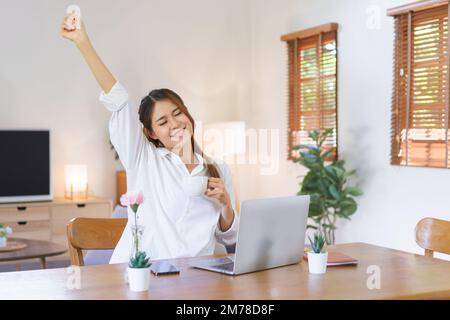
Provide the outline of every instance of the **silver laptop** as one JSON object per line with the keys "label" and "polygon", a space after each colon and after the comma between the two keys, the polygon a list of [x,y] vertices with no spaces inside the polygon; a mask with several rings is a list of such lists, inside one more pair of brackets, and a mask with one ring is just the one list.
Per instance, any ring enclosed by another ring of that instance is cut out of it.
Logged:
{"label": "silver laptop", "polygon": [[300,262],[303,257],[306,227],[309,205],[309,196],[293,196],[288,197],[248,200],[242,201],[235,255],[217,259],[198,260],[190,264],[193,267],[233,275],[268,269]]}

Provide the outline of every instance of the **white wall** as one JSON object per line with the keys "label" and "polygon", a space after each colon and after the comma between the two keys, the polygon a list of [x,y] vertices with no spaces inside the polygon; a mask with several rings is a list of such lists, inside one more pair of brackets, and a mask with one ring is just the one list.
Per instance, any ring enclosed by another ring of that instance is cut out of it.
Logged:
{"label": "white wall", "polygon": [[[150,0],[116,1],[98,0],[94,1],[78,0],[89,33],[96,49],[118,79],[129,89],[131,99],[136,103],[153,88],[169,87],[181,95],[197,121],[207,122],[228,120],[235,117],[237,108],[245,101],[242,91],[236,83],[240,71],[239,67],[242,41],[247,40],[247,34],[242,32],[245,21],[240,0],[194,0],[184,1]],[[0,1],[0,128],[48,128],[52,130],[53,146],[54,195],[61,196],[64,190],[64,165],[77,163],[88,164],[90,192],[96,196],[115,197],[115,172],[116,164],[112,153],[109,149],[107,128],[110,115],[97,100],[100,90],[74,45],[59,35],[59,25],[65,13],[65,8],[73,1],[45,0]]]}
{"label": "white wall", "polygon": [[[448,197],[448,187],[450,183],[450,170],[397,167],[389,165],[390,141],[390,118],[392,77],[393,19],[386,16],[386,9],[410,2],[397,0],[317,0],[313,1],[273,0],[261,1],[253,0],[251,10],[252,23],[251,46],[251,109],[240,110],[240,115],[254,126],[279,128],[286,132],[287,106],[287,64],[285,44],[279,41],[280,35],[330,22],[339,22],[338,45],[339,90],[338,95],[339,151],[342,157],[348,161],[348,167],[359,169],[359,183],[366,194],[358,199],[359,208],[351,221],[341,223],[336,235],[338,243],[361,241],[404,250],[424,253],[414,242],[414,227],[421,218],[428,216],[450,220],[450,201]],[[284,159],[280,163],[280,174],[272,176],[261,176],[254,170],[241,180],[252,182],[255,187],[242,190],[242,197],[295,194],[298,189],[296,175],[303,171]],[[370,27],[378,16],[371,16],[379,10],[379,27]],[[284,133],[280,141],[284,151],[287,137]]]}

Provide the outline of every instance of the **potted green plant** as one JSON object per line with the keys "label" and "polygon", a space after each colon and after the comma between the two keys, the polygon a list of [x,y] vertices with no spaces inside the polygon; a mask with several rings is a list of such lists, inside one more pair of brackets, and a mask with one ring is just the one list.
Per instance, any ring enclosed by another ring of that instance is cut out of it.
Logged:
{"label": "potted green plant", "polygon": [[309,224],[308,227],[318,231],[324,236],[326,244],[334,244],[335,238],[336,223],[339,218],[349,219],[357,211],[357,204],[354,197],[362,195],[362,191],[358,187],[348,185],[348,181],[350,177],[356,174],[356,170],[347,171],[344,166],[344,160],[335,160],[330,163],[325,160],[334,152],[334,148],[325,149],[323,145],[327,138],[333,133],[333,129],[327,129],[322,132],[316,131],[309,132],[309,136],[313,141],[314,145],[299,145],[292,148],[299,151],[299,157],[292,160],[306,167],[309,171],[300,183],[301,189],[296,195],[310,195],[309,217],[313,220],[314,224]]}
{"label": "potted green plant", "polygon": [[5,226],[2,224],[0,224],[0,247],[6,247],[7,245],[7,239],[10,234],[12,234],[12,230],[9,226]]}
{"label": "potted green plant", "polygon": [[141,240],[144,230],[143,226],[139,225],[137,212],[139,207],[144,201],[143,195],[140,191],[139,193],[127,193],[121,196],[120,201],[123,206],[129,206],[134,213],[134,225],[131,226],[132,230],[133,242],[132,251],[128,265],[127,271],[130,290],[137,292],[149,290],[150,268],[151,264],[145,251],[141,249]]}
{"label": "potted green plant", "polygon": [[313,241],[308,235],[311,247],[311,250],[307,252],[308,260],[308,264],[309,272],[313,274],[322,274],[326,272],[327,263],[328,257],[328,252],[324,251],[325,239],[321,233],[315,232]]}

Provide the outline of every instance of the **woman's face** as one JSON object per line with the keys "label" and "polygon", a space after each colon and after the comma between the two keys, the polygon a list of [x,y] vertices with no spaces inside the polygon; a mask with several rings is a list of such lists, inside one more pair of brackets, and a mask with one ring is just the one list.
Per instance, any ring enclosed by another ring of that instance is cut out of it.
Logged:
{"label": "woman's face", "polygon": [[169,100],[156,101],[152,116],[152,123],[153,133],[150,133],[151,138],[160,140],[166,148],[170,150],[183,147],[185,145],[189,145],[193,132],[193,127],[188,117],[174,104]]}

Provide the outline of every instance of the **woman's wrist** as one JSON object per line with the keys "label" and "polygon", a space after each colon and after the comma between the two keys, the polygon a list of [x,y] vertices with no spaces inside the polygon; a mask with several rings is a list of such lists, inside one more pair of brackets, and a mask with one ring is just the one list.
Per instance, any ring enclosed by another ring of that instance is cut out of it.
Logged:
{"label": "woman's wrist", "polygon": [[222,210],[220,219],[219,224],[220,222],[220,229],[224,232],[228,230],[232,225],[235,217],[235,214],[233,208],[232,209],[231,205],[227,205],[223,207],[222,206]]}
{"label": "woman's wrist", "polygon": [[92,44],[90,42],[89,38],[86,37],[86,38],[80,40],[74,41],[77,47],[80,51],[85,51],[87,49],[92,48]]}

